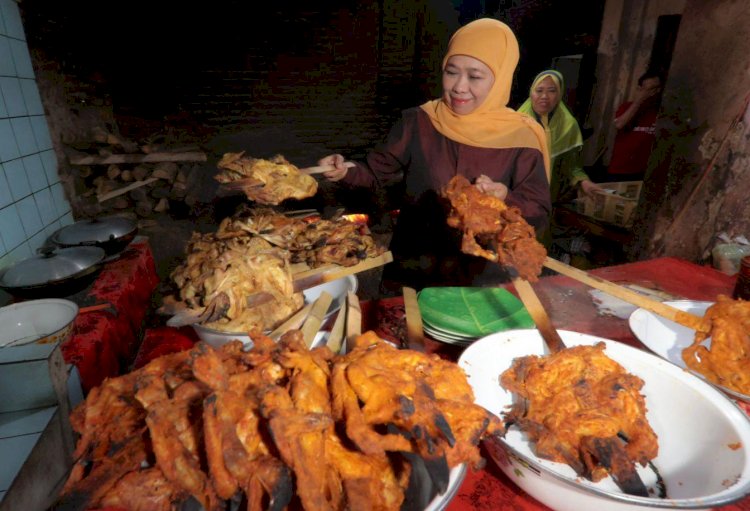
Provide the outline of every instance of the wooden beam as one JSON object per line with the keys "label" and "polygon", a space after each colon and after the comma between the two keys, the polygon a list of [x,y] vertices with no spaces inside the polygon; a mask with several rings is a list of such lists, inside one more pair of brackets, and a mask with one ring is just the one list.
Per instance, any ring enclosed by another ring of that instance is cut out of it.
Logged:
{"label": "wooden beam", "polygon": [[100,203],[141,187],[159,180],[153,177],[142,181],[138,181],[126,186],[112,191],[98,196],[98,201]]}
{"label": "wooden beam", "polygon": [[207,161],[207,155],[203,152],[184,152],[180,153],[158,152],[159,153],[141,154],[115,154],[107,156],[91,155],[77,155],[69,157],[70,163],[74,165],[104,165],[126,163],[163,162],[168,161],[174,162],[191,161],[200,162]]}

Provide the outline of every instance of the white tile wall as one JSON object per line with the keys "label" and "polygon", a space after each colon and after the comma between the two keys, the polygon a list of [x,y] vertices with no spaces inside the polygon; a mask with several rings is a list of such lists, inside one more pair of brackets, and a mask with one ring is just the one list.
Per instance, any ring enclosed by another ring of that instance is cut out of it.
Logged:
{"label": "white tile wall", "polygon": [[56,159],[36,81],[18,7],[16,0],[0,0],[0,270],[14,262],[31,256],[56,229],[73,222],[72,212],[60,182]]}

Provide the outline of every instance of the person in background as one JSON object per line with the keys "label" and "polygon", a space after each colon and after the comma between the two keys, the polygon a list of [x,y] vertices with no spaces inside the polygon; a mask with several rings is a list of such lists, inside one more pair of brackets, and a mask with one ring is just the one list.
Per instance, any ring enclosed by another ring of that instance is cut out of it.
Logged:
{"label": "person in background", "polygon": [[618,131],[614,140],[613,151],[607,171],[607,181],[635,181],[642,180],[644,176],[655,137],[655,124],[660,104],[663,81],[661,74],[655,71],[649,70],[639,77],[636,95],[633,101],[622,103],[618,108],[615,115],[614,124]]}
{"label": "person in background", "polygon": [[555,70],[545,70],[537,75],[531,85],[529,98],[519,107],[518,111],[529,115],[542,125],[547,136],[551,161],[551,195],[553,204],[568,202],[576,198],[578,190],[587,195],[603,190],[590,179],[583,169],[582,153],[583,141],[579,124],[562,100],[564,90],[564,80],[562,74]]}
{"label": "person in background", "polygon": [[403,285],[420,289],[430,286],[451,285],[495,285],[508,279],[499,265],[460,252],[461,233],[445,224],[449,207],[440,196],[441,189],[457,174],[465,175],[481,191],[503,199],[508,205],[518,207],[527,221],[540,233],[547,228],[551,206],[549,190],[549,161],[544,131],[538,123],[506,106],[509,101],[513,75],[519,56],[518,42],[509,27],[495,19],[483,18],[461,27],[451,38],[442,65],[442,97],[402,112],[401,118],[392,128],[385,142],[367,155],[366,162],[356,162],[356,167],[346,168],[343,155],[333,154],[320,159],[319,165],[333,164],[336,169],[324,174],[327,179],[340,182],[346,186],[373,188],[404,180],[404,192],[390,246],[395,261],[384,267],[381,291],[384,295],[400,294]]}

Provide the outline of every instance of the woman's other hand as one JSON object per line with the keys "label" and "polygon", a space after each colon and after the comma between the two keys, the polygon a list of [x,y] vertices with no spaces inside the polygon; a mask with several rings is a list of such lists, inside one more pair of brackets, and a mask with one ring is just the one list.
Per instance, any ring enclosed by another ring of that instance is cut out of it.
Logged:
{"label": "woman's other hand", "polygon": [[333,170],[323,173],[323,176],[330,181],[335,182],[341,180],[346,176],[348,169],[344,164],[345,158],[340,154],[332,154],[323,158],[318,161],[318,165],[332,165],[337,167]]}
{"label": "woman's other hand", "polygon": [[502,183],[492,181],[487,175],[480,175],[475,181],[475,185],[481,192],[498,198],[502,200],[505,200],[508,194],[508,187]]}
{"label": "woman's other hand", "polygon": [[602,187],[593,182],[589,180],[584,180],[580,182],[580,188],[583,193],[587,196],[592,197],[598,192],[603,192],[604,190]]}

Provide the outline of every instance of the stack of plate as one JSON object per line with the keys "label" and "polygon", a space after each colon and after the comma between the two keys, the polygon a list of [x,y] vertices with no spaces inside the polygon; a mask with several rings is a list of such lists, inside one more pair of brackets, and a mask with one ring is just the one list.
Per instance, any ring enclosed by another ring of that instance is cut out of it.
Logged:
{"label": "stack of plate", "polygon": [[448,287],[424,288],[418,295],[418,302],[422,316],[424,332],[433,339],[451,344],[466,346],[478,339],[495,332],[512,329],[534,328],[534,323],[521,302],[507,290],[498,288]]}

